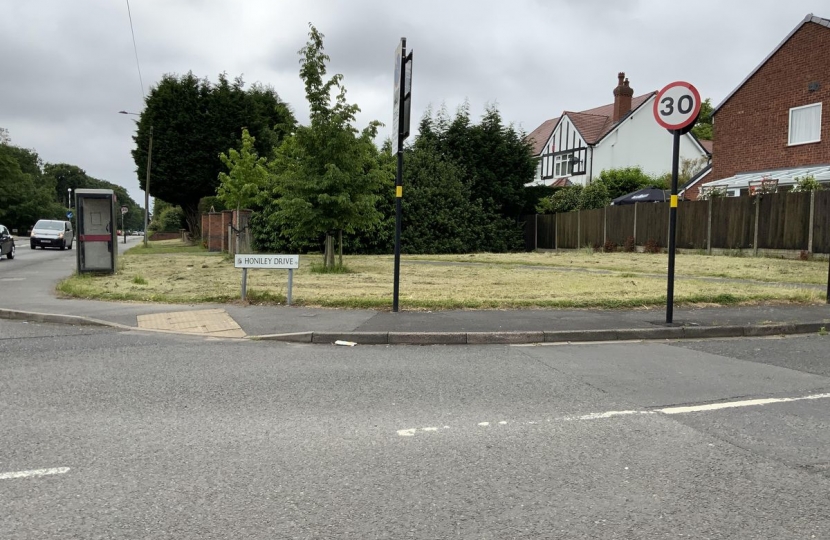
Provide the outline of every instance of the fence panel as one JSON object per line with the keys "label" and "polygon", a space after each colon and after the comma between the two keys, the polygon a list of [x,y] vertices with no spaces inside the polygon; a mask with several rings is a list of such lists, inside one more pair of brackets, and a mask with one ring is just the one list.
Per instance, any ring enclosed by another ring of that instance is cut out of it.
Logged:
{"label": "fence panel", "polygon": [[713,216],[712,223],[712,247],[728,249],[748,248],[752,247],[754,236],[754,218],[755,214],[754,197],[725,197],[714,199],[712,209]]}
{"label": "fence panel", "polygon": [[659,246],[666,247],[668,243],[669,209],[669,203],[637,203],[637,243],[643,245],[650,240],[656,241]]}
{"label": "fence panel", "polygon": [[541,214],[536,217],[538,218],[537,225],[537,243],[536,247],[539,249],[555,249],[556,219],[556,214]]}
{"label": "fence panel", "polygon": [[786,249],[794,250],[799,249],[806,250],[808,241],[810,192],[798,193],[780,193],[763,195],[758,201],[760,205],[759,216],[759,248]]}
{"label": "fence panel", "polygon": [[830,191],[824,190],[815,193],[813,235],[813,252],[818,253],[830,253]]}
{"label": "fence panel", "polygon": [[634,230],[634,205],[624,205],[620,206],[608,206],[606,215],[607,223],[607,240],[611,241],[620,246],[623,245],[628,238],[633,236]]}
{"label": "fence panel", "polygon": [[708,201],[679,201],[677,216],[677,233],[676,242],[678,248],[689,249],[706,249],[708,221],[708,211],[709,205]]}
{"label": "fence panel", "polygon": [[538,227],[536,222],[537,217],[534,213],[529,215],[524,215],[520,216],[520,220],[523,224],[524,249],[527,253],[535,249],[537,230]]}
{"label": "fence panel", "polygon": [[604,242],[603,237],[605,209],[601,208],[600,209],[584,210],[581,213],[581,238],[580,240],[581,246],[602,246]]}
{"label": "fence panel", "polygon": [[578,224],[579,214],[578,210],[571,212],[558,214],[558,225],[559,229],[558,234],[558,248],[565,249],[575,249],[579,247],[579,222]]}

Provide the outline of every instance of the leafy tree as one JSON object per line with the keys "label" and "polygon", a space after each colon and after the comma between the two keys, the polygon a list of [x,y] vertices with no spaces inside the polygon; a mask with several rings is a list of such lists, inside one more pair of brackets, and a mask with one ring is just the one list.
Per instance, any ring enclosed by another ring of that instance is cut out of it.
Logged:
{"label": "leafy tree", "polygon": [[245,126],[256,139],[255,148],[259,155],[266,156],[294,128],[295,120],[289,108],[271,87],[254,85],[246,91],[241,77],[230,82],[225,74],[220,75],[217,84],[198,78],[190,72],[185,75],[165,75],[151,91],[146,100],[146,107],[140,117],[135,138],[136,147],[132,152],[140,182],[144,186],[150,134],[152,128],[153,140],[150,189],[153,196],[181,207],[185,214],[189,230],[195,234],[200,225],[198,204],[201,197],[215,195],[223,166],[219,154],[240,146],[241,129]]}
{"label": "leafy tree", "polygon": [[710,98],[707,98],[702,102],[698,121],[692,129],[692,133],[699,139],[704,140],[713,140],[713,122],[712,115],[713,109]]}
{"label": "leafy tree", "polygon": [[[333,242],[328,240],[333,232],[340,231],[341,265],[342,261],[342,231],[349,233],[370,229],[380,221],[382,216],[376,207],[378,189],[388,180],[388,170],[379,167],[379,152],[373,141],[379,124],[374,121],[360,133],[353,125],[358,106],[347,102],[341,74],[337,74],[325,81],[329,57],[324,53],[323,34],[310,24],[309,41],[300,51],[300,75],[305,84],[306,96],[310,106],[310,125],[298,127],[277,149],[270,166],[275,175],[272,189],[261,198],[266,204],[270,223],[285,237],[295,243],[307,242],[326,236],[326,256],[323,263],[328,267],[334,265]],[[266,202],[273,196],[277,197],[270,206]]]}
{"label": "leafy tree", "polygon": [[266,187],[268,176],[265,157],[259,157],[254,147],[255,138],[250,135],[247,129],[242,129],[242,145],[239,151],[233,148],[229,150],[227,155],[223,153],[219,156],[221,161],[228,169],[230,173],[220,172],[219,177],[220,183],[217,192],[217,197],[228,207],[234,207],[238,209],[253,205],[262,190]]}
{"label": "leafy tree", "polygon": [[[37,154],[32,151],[0,143],[0,222],[9,228],[25,232],[29,230],[38,219],[63,219],[65,208],[54,199],[54,186],[42,175]],[[34,169],[32,163],[37,165]]]}
{"label": "leafy tree", "polygon": [[8,129],[0,127],[0,144],[6,145],[10,145],[11,144],[11,140]]}
{"label": "leafy tree", "polygon": [[124,216],[124,228],[130,230],[142,230],[144,225],[144,209],[132,199],[127,190],[122,186],[92,177],[79,167],[64,163],[53,164],[47,163],[44,167],[44,177],[54,188],[54,195],[62,205],[66,206],[68,194],[68,188],[72,188],[73,198],[77,189],[112,189],[116,196],[119,206],[127,206],[128,212]]}

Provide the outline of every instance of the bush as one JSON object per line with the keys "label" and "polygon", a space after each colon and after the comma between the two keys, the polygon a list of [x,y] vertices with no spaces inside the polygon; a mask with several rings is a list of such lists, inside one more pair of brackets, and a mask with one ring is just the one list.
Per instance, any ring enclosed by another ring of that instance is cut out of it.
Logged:
{"label": "bush", "polygon": [[631,253],[636,251],[636,245],[635,240],[633,236],[629,236],[625,241],[623,245],[623,251],[627,253]]}
{"label": "bush", "polygon": [[609,253],[617,252],[618,246],[615,242],[611,240],[607,240],[604,245],[604,252]]}
{"label": "bush", "polygon": [[799,255],[799,259],[802,261],[808,261],[812,258],[810,253],[806,250],[801,250]]}
{"label": "bush", "polygon": [[594,252],[601,252],[603,248],[602,244],[598,243],[600,242],[595,242],[592,247]]}
{"label": "bush", "polygon": [[657,254],[663,252],[658,242],[652,239],[648,239],[644,245],[644,251],[647,253]]}

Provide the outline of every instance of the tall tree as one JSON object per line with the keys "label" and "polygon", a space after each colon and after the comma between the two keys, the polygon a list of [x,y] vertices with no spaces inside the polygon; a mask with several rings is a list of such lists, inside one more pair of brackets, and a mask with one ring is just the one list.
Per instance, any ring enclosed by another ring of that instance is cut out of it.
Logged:
{"label": "tall tree", "polygon": [[62,219],[66,208],[58,203],[55,197],[54,186],[49,179],[43,176],[37,154],[33,151],[0,143],[0,223],[11,229],[26,232],[33,226],[38,219]]}
{"label": "tall tree", "polygon": [[240,146],[242,128],[247,127],[257,141],[255,147],[259,155],[267,156],[280,141],[294,129],[295,119],[290,109],[279,97],[274,89],[257,84],[246,90],[240,77],[230,82],[225,74],[221,74],[216,85],[189,72],[185,76],[165,75],[160,82],[151,89],[134,138],[137,147],[132,152],[141,186],[145,184],[148,151],[151,128],[153,137],[150,190],[151,195],[181,207],[191,232],[196,232],[199,226],[198,203],[202,197],[214,195],[219,184],[219,174],[223,167],[219,154]]}
{"label": "tall tree", "polygon": [[706,98],[702,103],[697,123],[695,125],[692,129],[692,133],[699,139],[704,140],[713,140],[713,122],[712,115],[713,109],[710,98]]}
{"label": "tall tree", "polygon": [[143,228],[144,208],[135,202],[125,188],[116,184],[89,176],[86,171],[77,166],[64,163],[53,164],[47,163],[44,167],[44,177],[46,182],[53,187],[55,196],[62,205],[66,206],[69,194],[68,188],[72,189],[73,197],[77,189],[111,189],[115,193],[119,206],[126,206],[129,210],[124,216],[124,228],[130,230]]}
{"label": "tall tree", "polygon": [[242,129],[242,145],[238,151],[234,148],[229,149],[227,154],[223,153],[219,156],[229,173],[219,172],[219,186],[217,192],[217,197],[226,207],[239,209],[243,207],[252,206],[256,201],[261,191],[266,187],[269,174],[267,168],[266,158],[258,155],[255,148],[255,138],[249,134],[248,129]]}
{"label": "tall tree", "polygon": [[272,225],[293,242],[307,241],[326,235],[324,265],[331,266],[334,262],[332,233],[339,232],[342,264],[342,232],[353,233],[371,228],[382,218],[376,206],[378,187],[384,183],[389,171],[379,166],[379,152],[373,141],[377,133],[378,122],[372,122],[361,132],[353,125],[359,106],[346,102],[346,90],[342,83],[343,76],[338,73],[326,79],[329,56],[324,53],[323,34],[310,24],[309,41],[300,51],[300,76],[303,80],[310,109],[310,126],[301,126],[278,147],[274,159],[270,165],[275,175],[273,187],[267,198],[273,194],[277,197],[270,209]]}

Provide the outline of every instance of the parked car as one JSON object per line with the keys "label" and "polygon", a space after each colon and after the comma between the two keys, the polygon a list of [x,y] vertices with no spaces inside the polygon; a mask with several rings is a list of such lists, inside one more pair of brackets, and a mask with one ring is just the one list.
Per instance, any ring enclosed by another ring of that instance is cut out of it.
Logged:
{"label": "parked car", "polygon": [[74,233],[71,222],[58,220],[39,220],[32,229],[30,236],[30,248],[35,249],[38,245],[43,249],[47,247],[56,247],[62,250],[67,249],[72,249],[74,237]]}
{"label": "parked car", "polygon": [[15,253],[15,242],[8,228],[0,224],[0,258],[4,255],[9,259],[14,259]]}

